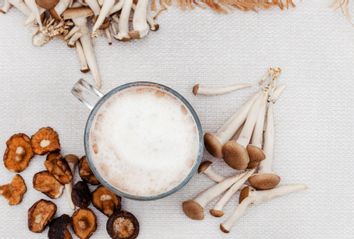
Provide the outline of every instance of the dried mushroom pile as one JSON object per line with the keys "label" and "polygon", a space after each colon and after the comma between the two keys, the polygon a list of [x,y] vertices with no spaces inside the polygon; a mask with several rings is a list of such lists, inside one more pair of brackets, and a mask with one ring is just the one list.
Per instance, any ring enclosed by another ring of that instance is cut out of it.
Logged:
{"label": "dried mushroom pile", "polygon": [[[3,158],[5,167],[10,171],[15,173],[21,173],[27,168],[35,155],[46,155],[46,159],[44,165],[45,170],[35,174],[33,178],[33,188],[47,196],[48,198],[39,200],[30,207],[28,211],[28,226],[29,230],[35,233],[42,233],[49,225],[48,236],[49,239],[68,239],[72,238],[70,227],[76,236],[81,239],[88,239],[96,231],[97,225],[97,221],[95,213],[89,207],[91,204],[102,213],[108,217],[106,227],[108,235],[114,239],[133,239],[137,237],[139,233],[139,223],[135,216],[128,212],[121,210],[122,204],[122,199],[100,184],[91,170],[85,155],[80,159],[71,153],[63,157],[60,152],[60,142],[59,137],[56,131],[49,127],[45,127],[38,130],[31,138],[22,133],[13,135],[7,142],[7,147]],[[24,196],[27,191],[27,187],[23,178],[18,174],[16,174],[10,183],[0,186],[0,194],[7,199],[10,205],[17,205],[21,203]],[[61,197],[65,190],[69,206],[75,211],[72,216],[64,214],[56,218],[57,206],[53,201],[46,199],[56,199]],[[78,172],[82,180],[73,185],[77,164],[78,166]],[[88,184],[98,186],[91,192]]]}
{"label": "dried mushroom pile", "polygon": [[[94,46],[92,38],[101,35],[105,36],[110,45],[114,39],[121,41],[126,41],[143,38],[151,31],[158,31],[159,25],[155,22],[158,15],[174,2],[171,0],[135,0],[4,0],[0,9],[0,13],[6,13],[12,7],[16,8],[26,16],[26,25],[30,25],[33,29],[33,37],[32,41],[34,46],[43,46],[53,39],[58,38],[66,42],[69,47],[76,48],[81,67],[81,71],[84,73],[91,71],[92,75],[97,87],[100,88],[102,83],[99,69],[95,55]],[[229,12],[233,7],[244,11],[266,9],[277,6],[281,9],[295,6],[292,0],[204,0],[196,1],[180,0],[175,2],[183,9],[191,9],[196,6],[201,7],[209,7],[215,11],[221,13]]]}
{"label": "dried mushroom pile", "polygon": [[[306,185],[302,184],[279,185],[281,178],[272,169],[274,137],[274,129],[273,108],[275,103],[285,89],[285,85],[278,85],[278,79],[281,72],[280,68],[270,68],[266,74],[259,83],[259,90],[250,97],[246,103],[214,133],[208,132],[204,135],[204,141],[207,151],[216,158],[223,159],[226,164],[233,169],[238,170],[233,175],[226,177],[217,173],[211,166],[212,162],[208,161],[201,162],[198,172],[204,174],[216,183],[202,192],[194,198],[183,202],[182,207],[185,214],[190,218],[196,220],[200,220],[204,219],[204,210],[209,203],[214,199],[220,196],[219,200],[210,210],[210,214],[215,217],[222,217],[225,213],[223,209],[233,196],[239,191],[239,204],[233,213],[225,221],[220,224],[221,231],[228,233],[237,222],[246,212],[248,208],[254,205],[266,202],[278,197],[286,195],[290,193],[307,189]],[[231,92],[240,89],[253,86],[248,84],[240,84],[217,88],[211,88],[195,85],[192,92],[196,95],[217,95]]]}

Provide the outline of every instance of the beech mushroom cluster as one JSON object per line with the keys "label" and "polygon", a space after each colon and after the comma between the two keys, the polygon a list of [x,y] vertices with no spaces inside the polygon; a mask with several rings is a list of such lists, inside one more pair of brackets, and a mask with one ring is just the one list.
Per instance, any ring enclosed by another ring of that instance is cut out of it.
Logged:
{"label": "beech mushroom cluster", "polygon": [[[204,137],[205,146],[211,155],[217,158],[224,159],[224,162],[233,169],[238,170],[234,175],[226,177],[216,172],[212,167],[212,161],[205,161],[200,164],[198,172],[205,175],[210,179],[216,183],[200,193],[195,198],[182,202],[182,208],[185,214],[190,218],[196,220],[200,220],[204,219],[204,211],[208,204],[215,198],[219,198],[215,205],[209,210],[210,214],[215,217],[221,217],[225,214],[224,207],[237,192],[240,191],[240,196],[239,204],[234,213],[220,225],[221,231],[228,233],[238,220],[246,211],[250,206],[270,201],[274,198],[283,196],[298,191],[308,188],[303,184],[279,185],[281,179],[272,169],[274,138],[274,125],[273,108],[275,103],[283,92],[286,85],[278,85],[278,79],[281,73],[281,69],[277,67],[269,69],[264,77],[260,80],[257,92],[252,95],[234,115],[230,117],[220,129],[215,133],[207,132]],[[241,84],[222,87],[216,89],[204,86],[201,88],[199,84],[193,87],[193,94],[198,95],[198,91],[202,89],[203,95],[208,95],[225,94],[251,85]]]}

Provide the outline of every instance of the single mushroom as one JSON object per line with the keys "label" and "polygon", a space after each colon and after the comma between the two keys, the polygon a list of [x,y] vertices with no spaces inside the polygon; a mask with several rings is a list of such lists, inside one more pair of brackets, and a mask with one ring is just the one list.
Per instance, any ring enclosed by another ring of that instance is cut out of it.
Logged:
{"label": "single mushroom", "polygon": [[241,192],[239,199],[240,203],[233,214],[227,220],[220,224],[220,229],[225,233],[229,233],[231,229],[238,220],[240,218],[245,214],[247,209],[251,206],[263,203],[270,201],[275,198],[287,195],[294,192],[305,190],[307,189],[307,186],[303,184],[292,184],[288,185],[281,186],[270,190],[261,191],[257,191],[253,188],[249,186],[244,188]]}
{"label": "single mushroom", "polygon": [[12,181],[8,184],[2,185],[0,187],[0,193],[4,198],[8,200],[9,205],[17,205],[21,203],[24,195],[26,193],[27,189],[25,182],[22,177],[18,174],[13,177]]}
{"label": "single mushroom", "polygon": [[110,216],[108,220],[106,225],[106,229],[108,233],[112,239],[134,239],[138,237],[139,233],[139,223],[137,219],[132,213],[125,211],[116,211],[115,213]]}
{"label": "single mushroom", "polygon": [[80,176],[83,181],[92,185],[99,185],[100,183],[95,176],[90,168],[89,164],[87,160],[86,156],[84,156],[80,159],[79,164],[79,174]]}
{"label": "single mushroom", "polygon": [[42,199],[38,201],[28,210],[28,226],[29,230],[35,233],[39,233],[43,232],[46,228],[47,226],[54,217],[56,213],[57,209],[57,207],[55,203]]}
{"label": "single mushroom", "polygon": [[[70,154],[69,154],[64,157],[64,158],[68,165],[72,173],[73,177],[74,177],[76,169],[79,159],[76,155]],[[72,195],[72,189],[73,181],[74,179],[72,177],[72,179],[69,183],[65,184],[65,190],[68,200],[70,208],[74,210],[75,208],[75,206],[72,200],[71,193]]]}
{"label": "single mushroom", "polygon": [[210,96],[221,95],[236,91],[242,89],[248,88],[254,86],[251,84],[241,83],[243,84],[235,84],[222,87],[209,87],[203,86],[199,84],[194,85],[193,90],[193,94],[197,96],[198,95]]}
{"label": "single mushroom", "polygon": [[28,166],[34,154],[32,148],[30,139],[26,134],[20,133],[18,134],[13,135],[7,140],[6,145],[7,147],[3,157],[4,164],[6,168],[12,172],[16,172],[18,173],[24,171]]}
{"label": "single mushroom", "polygon": [[97,30],[99,30],[99,29],[104,22],[105,20],[109,15],[109,14],[115,3],[115,0],[104,0],[103,3],[102,8],[101,6],[100,12],[96,21],[92,29],[92,36],[97,36]]}
{"label": "single mushroom", "polygon": [[87,208],[88,209],[78,209],[72,216],[71,224],[74,232],[76,236],[77,236],[81,239],[86,239],[90,238],[97,228],[97,220],[96,216],[92,210]]}
{"label": "single mushroom", "polygon": [[226,178],[221,182],[213,186],[201,193],[196,197],[193,199],[185,201],[182,203],[182,207],[185,214],[190,218],[194,220],[203,220],[204,218],[204,209],[207,204],[212,200],[224,192],[230,187],[238,181],[244,176],[243,174],[240,174]]}
{"label": "single mushroom", "polygon": [[211,166],[212,162],[207,160],[201,163],[198,169],[198,173],[200,174],[202,173],[204,174],[213,181],[219,183],[225,179],[226,178],[222,176],[215,172]]}
{"label": "single mushroom", "polygon": [[73,187],[71,195],[72,201],[74,204],[76,206],[80,208],[87,208],[90,204],[92,200],[92,196],[89,188],[85,182],[81,181],[78,181]]}
{"label": "single mushroom", "polygon": [[64,188],[64,186],[51,174],[47,171],[42,171],[37,173],[36,173],[33,178],[33,188],[38,191],[43,193],[49,197],[53,199],[57,199],[58,198],[62,195]]}
{"label": "single mushroom", "polygon": [[215,217],[222,217],[224,214],[223,209],[226,204],[236,192],[240,190],[244,184],[248,179],[255,171],[255,169],[252,169],[243,173],[242,172],[243,177],[230,187],[227,191],[220,199],[216,204],[210,211],[210,214]]}
{"label": "single mushroom", "polygon": [[129,34],[129,21],[133,0],[124,0],[123,2],[122,9],[120,14],[119,23],[119,29],[118,34],[113,37],[117,39],[117,40],[124,41],[129,41],[131,38]]}
{"label": "single mushroom", "polygon": [[67,184],[72,182],[73,176],[73,175],[67,162],[66,161],[58,151],[54,152],[52,152],[48,154],[45,162],[44,163],[45,168],[62,184]]}
{"label": "single mushroom", "polygon": [[92,202],[95,207],[100,211],[107,216],[111,216],[114,212],[114,211],[122,209],[121,208],[121,197],[118,196],[103,186],[99,186],[92,194]]}
{"label": "single mushroom", "polygon": [[76,41],[75,45],[78,55],[81,67],[80,66],[80,70],[82,73],[86,73],[90,71],[89,67],[88,66],[84,52],[81,44],[80,41]]}
{"label": "single mushroom", "polygon": [[204,140],[205,146],[208,152],[212,155],[217,158],[223,158],[222,148],[225,143],[232,138],[235,133],[238,129],[244,122],[250,109],[259,95],[259,93],[256,93],[235,113],[225,122],[223,126],[218,129],[216,133],[212,133],[208,132],[204,135]]}
{"label": "single mushroom", "polygon": [[42,155],[59,150],[60,150],[60,144],[59,137],[57,133],[53,128],[49,127],[45,127],[38,130],[31,138],[31,143],[33,150],[35,154]]}
{"label": "single mushroom", "polygon": [[51,221],[50,226],[49,224],[48,237],[50,239],[72,239],[72,236],[68,228],[68,227],[71,223],[71,217],[65,214],[63,214],[63,215]]}

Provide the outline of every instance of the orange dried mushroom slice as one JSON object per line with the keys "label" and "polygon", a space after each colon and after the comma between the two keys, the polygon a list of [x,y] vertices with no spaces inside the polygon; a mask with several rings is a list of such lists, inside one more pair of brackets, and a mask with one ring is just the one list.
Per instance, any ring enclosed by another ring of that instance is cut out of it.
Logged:
{"label": "orange dried mushroom slice", "polygon": [[96,216],[92,210],[90,209],[79,209],[73,214],[71,223],[75,234],[81,239],[86,239],[90,238],[97,228],[97,221]]}
{"label": "orange dried mushroom slice", "polygon": [[121,197],[118,196],[103,186],[99,186],[92,194],[92,202],[95,207],[100,211],[107,216],[111,216],[116,210],[120,210],[121,208]]}
{"label": "orange dried mushroom slice", "polygon": [[10,171],[19,173],[26,169],[34,155],[32,148],[30,139],[26,134],[20,133],[12,136],[7,140],[6,144],[7,146],[3,159],[5,167]]}
{"label": "orange dried mushroom slice", "polygon": [[67,184],[71,182],[73,178],[73,176],[69,166],[67,162],[57,150],[56,152],[52,152],[48,154],[46,160],[44,164],[46,168],[59,182],[63,184]]}
{"label": "orange dried mushroom slice", "polygon": [[86,156],[84,156],[80,159],[79,166],[79,174],[83,181],[92,185],[99,185],[100,183],[95,176],[90,168],[89,164],[87,160]]}
{"label": "orange dried mushroom slice", "polygon": [[28,226],[29,230],[35,233],[40,233],[44,231],[47,226],[54,217],[57,210],[57,206],[53,202],[42,199],[38,201],[28,210]]}
{"label": "orange dried mushroom slice", "polygon": [[42,155],[55,151],[60,150],[60,143],[58,134],[53,128],[49,127],[45,127],[38,130],[31,138],[31,142],[33,150],[35,154]]}
{"label": "orange dried mushroom slice", "polygon": [[21,203],[24,195],[26,193],[27,189],[25,182],[21,176],[17,174],[18,175],[15,175],[10,183],[0,186],[0,195],[3,195],[8,201],[10,206],[11,205],[17,205]]}
{"label": "orange dried mushroom slice", "polygon": [[36,173],[33,178],[33,187],[38,191],[43,193],[49,197],[53,199],[57,199],[58,198],[62,195],[64,188],[64,186],[51,174],[47,171],[42,171],[37,173]]}

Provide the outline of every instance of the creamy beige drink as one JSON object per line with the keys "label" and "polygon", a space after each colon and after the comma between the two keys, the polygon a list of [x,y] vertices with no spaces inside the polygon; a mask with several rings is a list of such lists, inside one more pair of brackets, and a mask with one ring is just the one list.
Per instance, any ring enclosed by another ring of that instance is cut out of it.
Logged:
{"label": "creamy beige drink", "polygon": [[199,135],[196,123],[192,115],[183,102],[171,94],[159,88],[152,86],[134,86],[118,92],[103,103],[94,118],[89,135],[89,140],[92,162],[103,179],[118,190],[124,193],[140,197],[149,197],[159,195],[169,191],[179,185],[190,173],[198,157],[199,147]]}

